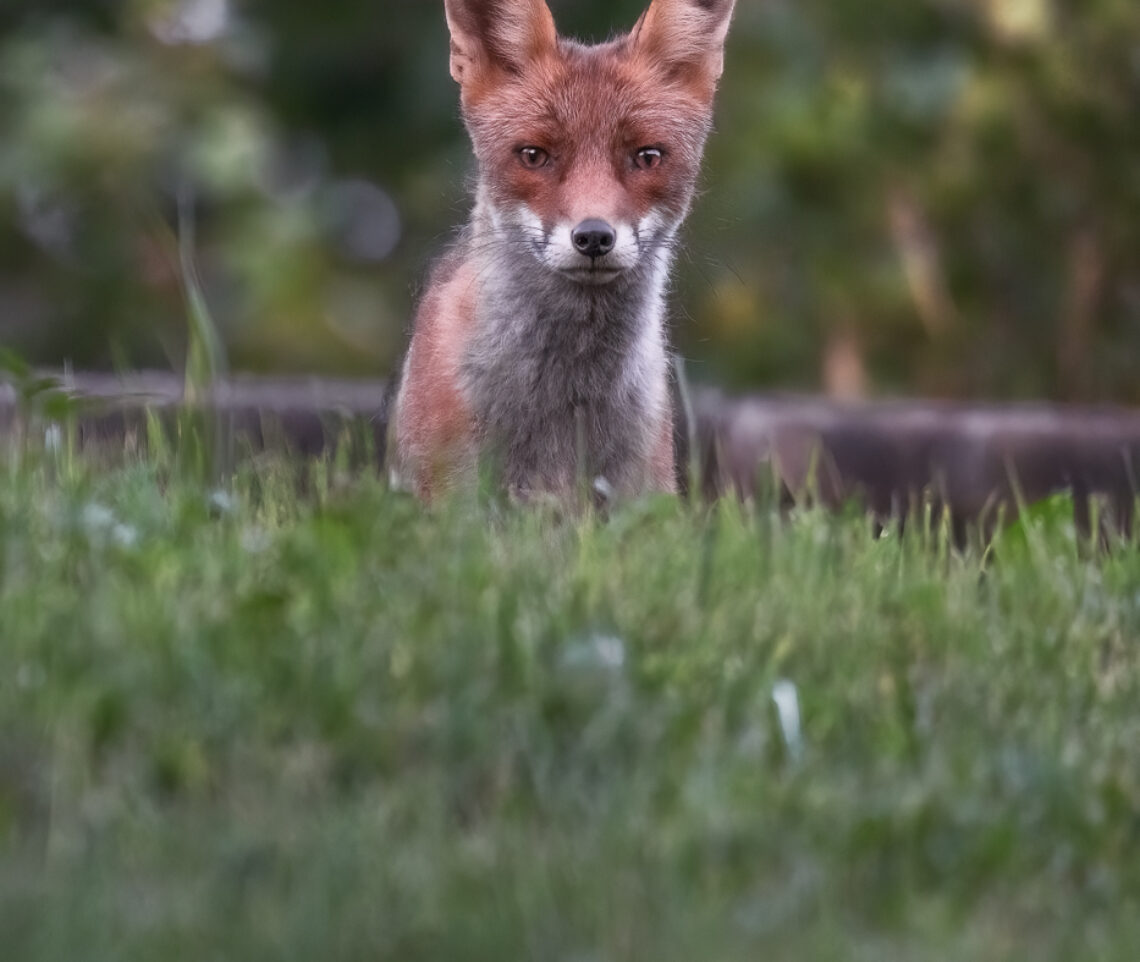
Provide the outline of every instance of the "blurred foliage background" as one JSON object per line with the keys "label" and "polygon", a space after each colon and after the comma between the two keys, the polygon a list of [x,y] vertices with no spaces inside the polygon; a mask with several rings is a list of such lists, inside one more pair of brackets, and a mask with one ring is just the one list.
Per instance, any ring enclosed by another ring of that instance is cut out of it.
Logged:
{"label": "blurred foliage background", "polygon": [[[701,199],[688,225],[677,277],[675,338],[695,378],[735,387],[823,389],[838,395],[909,393],[959,397],[1140,401],[1140,5],[1125,0],[739,0]],[[234,369],[385,374],[399,355],[418,285],[432,256],[466,215],[470,162],[449,70],[441,0],[4,0],[0,8],[0,342],[41,363],[95,367],[183,364],[187,321],[178,257],[178,236],[193,240],[202,285]],[[562,32],[598,39],[633,24],[643,0],[553,0]]]}

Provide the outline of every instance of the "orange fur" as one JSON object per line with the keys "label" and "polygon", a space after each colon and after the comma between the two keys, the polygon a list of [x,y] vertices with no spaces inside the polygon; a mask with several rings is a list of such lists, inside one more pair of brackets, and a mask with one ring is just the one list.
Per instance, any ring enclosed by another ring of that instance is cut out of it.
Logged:
{"label": "orange fur", "polygon": [[428,291],[417,314],[416,333],[409,348],[404,376],[404,387],[396,414],[395,439],[403,459],[420,467],[413,474],[412,482],[418,495],[427,501],[437,487],[443,486],[474,461],[474,418],[462,395],[458,362],[474,319],[474,277],[471,265],[462,263],[449,270],[452,265],[444,264],[439,273],[451,275],[439,279]]}

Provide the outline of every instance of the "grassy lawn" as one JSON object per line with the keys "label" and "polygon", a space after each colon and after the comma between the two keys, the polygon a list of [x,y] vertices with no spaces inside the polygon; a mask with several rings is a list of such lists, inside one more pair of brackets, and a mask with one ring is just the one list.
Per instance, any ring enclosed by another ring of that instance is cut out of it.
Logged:
{"label": "grassy lawn", "polygon": [[992,553],[950,551],[938,536],[873,537],[866,519],[807,512],[786,518],[730,503],[698,510],[665,500],[627,506],[603,523],[467,502],[425,510],[376,483],[314,468],[301,495],[282,464],[251,462],[224,494],[144,463],[102,468],[78,459],[6,454],[0,475],[0,956],[13,962],[200,960],[554,960],[961,959],[1136,959],[1140,925],[1140,550],[1129,543],[1092,551],[1051,511],[1001,537]]}

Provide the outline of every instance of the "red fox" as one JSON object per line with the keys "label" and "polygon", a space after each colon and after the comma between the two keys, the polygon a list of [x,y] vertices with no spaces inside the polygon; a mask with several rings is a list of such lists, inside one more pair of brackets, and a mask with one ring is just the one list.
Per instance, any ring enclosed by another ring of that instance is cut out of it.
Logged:
{"label": "red fox", "polygon": [[691,203],[723,61],[723,48],[735,0],[653,0],[630,34],[593,47],[559,37],[545,0],[445,0],[452,76],[460,86],[462,112],[479,168],[471,221],[433,272],[418,310],[392,416],[395,476],[425,499],[473,473],[482,456],[488,456],[512,495],[567,497],[584,477],[620,495],[677,490],[664,295],[677,231]]}

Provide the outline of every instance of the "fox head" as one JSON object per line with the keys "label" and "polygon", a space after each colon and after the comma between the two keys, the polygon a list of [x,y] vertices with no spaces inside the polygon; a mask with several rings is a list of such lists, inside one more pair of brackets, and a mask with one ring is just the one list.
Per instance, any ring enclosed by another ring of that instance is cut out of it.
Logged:
{"label": "fox head", "polygon": [[723,64],[723,46],[735,0],[654,0],[629,34],[593,47],[559,37],[545,0],[444,0],[451,40],[450,73],[460,85],[463,114],[479,167],[479,205],[488,215],[495,242],[537,258],[548,270],[578,284],[609,284],[658,259],[659,252],[668,251],[691,202],[704,144],[711,122],[713,97]]}

